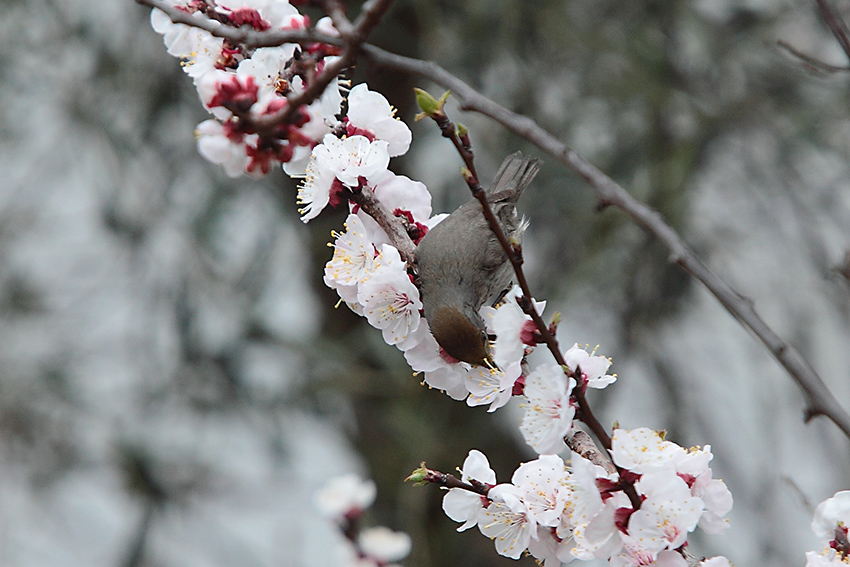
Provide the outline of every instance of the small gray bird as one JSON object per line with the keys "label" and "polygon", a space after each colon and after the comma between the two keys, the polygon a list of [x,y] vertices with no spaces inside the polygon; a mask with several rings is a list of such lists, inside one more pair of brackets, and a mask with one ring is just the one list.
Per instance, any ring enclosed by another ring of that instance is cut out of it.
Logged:
{"label": "small gray bird", "polygon": [[[475,365],[493,366],[484,322],[478,312],[485,302],[508,288],[513,276],[512,268],[499,242],[488,226],[479,202],[474,199],[457,209],[422,238],[415,253],[425,317],[437,342],[453,358]],[[538,172],[541,162],[536,158],[524,157],[519,151],[505,158],[487,193],[489,201],[498,220],[509,239],[520,241],[526,224],[517,217],[515,206],[522,193]]]}

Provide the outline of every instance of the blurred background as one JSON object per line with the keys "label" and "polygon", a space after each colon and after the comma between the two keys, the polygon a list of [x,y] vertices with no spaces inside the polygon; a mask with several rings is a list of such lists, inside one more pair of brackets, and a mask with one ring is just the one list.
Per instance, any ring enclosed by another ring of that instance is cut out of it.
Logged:
{"label": "blurred background", "polygon": [[[420,462],[450,472],[473,447],[485,452],[502,482],[532,454],[519,437],[516,404],[493,415],[422,387],[398,353],[361,319],[342,309],[320,279],[331,231],[342,227],[343,211],[328,212],[304,226],[295,212],[296,184],[277,171],[261,181],[229,178],[197,154],[192,130],[206,117],[189,80],[149,26],[149,11],[129,0],[0,0],[5,55],[0,61],[0,567],[306,567],[336,565],[336,533],[313,509],[311,494],[333,476],[354,470],[378,483],[378,499],[366,521],[410,532],[415,544],[405,566],[510,565],[476,529],[460,534],[440,509],[442,493],[401,483]],[[371,41],[402,54],[435,60],[500,103],[534,118],[664,215],[721,276],[754,302],[765,320],[808,358],[846,408],[850,408],[850,265],[850,100],[847,73],[817,74],[776,47],[779,39],[837,66],[848,62],[808,0],[473,0],[466,3],[398,0]],[[715,476],[725,479],[736,500],[726,536],[693,536],[690,549],[697,555],[725,554],[737,565],[800,566],[817,543],[809,528],[814,505],[841,489],[850,489],[850,442],[823,418],[804,425],[802,395],[776,362],[703,288],[667,261],[666,250],[617,210],[596,211],[592,191],[563,167],[548,161],[521,205],[532,224],[524,249],[535,295],[563,314],[562,344],[587,343],[613,358],[619,382],[591,398],[604,423],[659,428],[681,445],[712,445]],[[412,151],[391,164],[395,171],[425,182],[435,195],[434,212],[448,211],[467,199],[456,156],[431,123],[415,123]],[[469,127],[485,179],[511,151],[540,152],[479,116],[453,114]],[[438,87],[363,64],[353,76],[385,94],[411,124],[413,86]],[[848,17],[850,2],[836,0]]]}

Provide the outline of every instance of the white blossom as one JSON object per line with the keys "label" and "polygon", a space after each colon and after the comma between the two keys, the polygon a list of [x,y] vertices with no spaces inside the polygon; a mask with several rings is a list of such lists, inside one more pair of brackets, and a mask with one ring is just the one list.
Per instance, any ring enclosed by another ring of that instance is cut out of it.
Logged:
{"label": "white blossom", "polygon": [[467,404],[472,407],[480,405],[491,404],[487,412],[492,412],[506,405],[512,396],[513,386],[521,374],[520,360],[503,368],[488,368],[484,366],[474,366],[469,368],[465,376],[465,384],[468,391]]}
{"label": "white blossom", "polygon": [[569,480],[570,476],[562,459],[556,455],[543,455],[536,459],[518,466],[510,482],[522,491],[522,498],[530,515],[539,525],[555,528],[560,524],[562,515],[572,493]]}
{"label": "white blossom", "polygon": [[483,535],[491,538],[494,542],[497,553],[517,560],[528,547],[531,538],[536,536],[537,525],[530,516],[526,507],[522,500],[520,490],[511,484],[500,484],[490,490],[489,497],[493,500],[488,507],[484,509],[478,523],[479,529]]}
{"label": "white blossom", "polygon": [[639,474],[664,469],[675,470],[675,459],[681,448],[671,442],[665,440],[655,431],[648,428],[639,428],[629,431],[621,429],[615,430],[612,436],[612,456],[614,461],[618,466]]}
{"label": "white blossom", "polygon": [[[523,294],[519,285],[514,285],[512,289],[507,293],[500,304],[495,308],[487,306],[481,307],[481,314],[487,324],[488,330],[496,336],[493,346],[493,360],[500,367],[505,367],[522,360],[527,346],[523,339],[534,327],[531,317],[524,313],[517,302],[517,298]],[[538,314],[542,314],[546,304],[545,300],[539,302],[533,301]]]}
{"label": "white blossom", "polygon": [[629,535],[639,540],[646,550],[657,553],[663,549],[675,549],[686,542],[688,534],[695,529],[704,508],[704,502],[699,498],[692,496],[686,483],[673,470],[664,470],[644,474],[635,486],[639,494],[646,497],[639,509],[631,515],[628,525]]}
{"label": "white blossom", "polygon": [[424,373],[424,382],[433,388],[443,391],[455,400],[463,400],[469,395],[465,381],[468,370],[462,363],[448,363],[440,356],[440,348],[430,331],[427,321],[422,317],[418,328],[413,335],[418,335],[418,343],[404,351],[405,359],[414,371]]}
{"label": "white blossom", "polygon": [[380,564],[384,564],[400,560],[407,556],[410,552],[412,543],[409,535],[403,532],[397,532],[382,526],[378,526],[363,530],[358,536],[357,541],[362,552],[368,557],[375,560]]}
{"label": "white blossom", "polygon": [[611,362],[608,358],[601,356],[596,356],[575,344],[564,353],[564,358],[567,365],[571,370],[575,371],[580,368],[581,372],[581,378],[587,382],[587,387],[592,388],[601,389],[616,381],[616,376],[605,374],[610,366]]}
{"label": "white blossom", "polygon": [[298,211],[302,214],[302,221],[307,222],[318,215],[330,201],[332,188],[335,180],[350,188],[358,187],[362,178],[369,179],[386,170],[389,160],[386,148],[386,142],[381,141],[371,142],[363,136],[353,136],[341,140],[330,134],[326,134],[322,142],[313,149],[312,156],[307,168],[305,180],[298,189],[298,203],[305,206]]}
{"label": "white blossom", "polygon": [[384,244],[376,261],[376,268],[373,275],[358,286],[358,302],[364,307],[363,312],[371,325],[382,330],[383,338],[388,344],[397,345],[402,351],[421,336],[414,334],[420,323],[420,311],[422,307],[418,289],[411,281],[406,270],[406,265],[401,259],[397,250],[389,244]]}
{"label": "white blossom", "polygon": [[[464,522],[461,526],[456,529],[460,532],[476,526],[484,507],[484,501],[480,495],[460,488],[454,488],[449,490],[443,498],[442,507],[447,516],[457,522]],[[461,471],[461,481],[468,483],[473,480],[493,487],[496,483],[496,476],[484,454],[477,450],[473,449],[469,453],[463,464]]]}
{"label": "white blossom", "polygon": [[222,166],[229,177],[239,177],[246,172],[251,160],[246,151],[246,144],[255,139],[256,135],[244,136],[242,142],[236,142],[227,135],[225,127],[218,121],[211,119],[199,124],[196,129],[197,144],[199,153],[210,162]]}
{"label": "white blossom", "polygon": [[332,479],[320,490],[315,495],[315,504],[320,513],[326,517],[338,521],[351,514],[358,514],[370,506],[374,501],[376,494],[376,487],[373,481],[365,481],[352,472]]}
{"label": "white blossom", "polygon": [[[425,227],[431,213],[431,194],[423,183],[409,179],[405,176],[396,175],[388,169],[374,177],[372,189],[376,197],[391,214],[400,214],[409,213],[413,221],[422,223]],[[360,217],[370,237],[377,245],[391,242],[383,228],[370,216],[360,209],[356,214]]]}
{"label": "white blossom", "polygon": [[324,273],[324,282],[329,287],[337,290],[341,297],[350,304],[358,301],[358,285],[367,280],[376,269],[375,257],[376,253],[375,247],[368,237],[360,219],[355,215],[349,215],[345,223],[346,231],[340,234],[332,233],[336,238],[333,245],[334,251],[332,259],[326,263]]}
{"label": "white blossom", "polygon": [[412,135],[406,124],[395,117],[395,111],[382,94],[369,90],[365,84],[360,84],[351,89],[348,98],[349,109],[347,115],[350,125],[359,130],[365,130],[372,134],[378,140],[383,140],[387,142],[389,155],[395,157],[406,153],[411,143]]}
{"label": "white blossom", "polygon": [[562,439],[570,431],[575,413],[570,394],[575,385],[575,380],[571,378],[568,380],[562,368],[555,364],[545,364],[536,368],[525,380],[523,408],[524,414],[520,427],[524,440],[540,454],[560,452],[567,447]]}

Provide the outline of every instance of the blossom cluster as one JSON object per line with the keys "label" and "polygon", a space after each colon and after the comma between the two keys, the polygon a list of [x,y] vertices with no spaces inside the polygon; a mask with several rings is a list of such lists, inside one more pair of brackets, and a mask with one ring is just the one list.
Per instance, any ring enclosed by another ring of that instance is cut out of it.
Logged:
{"label": "blossom cluster", "polygon": [[376,489],[374,482],[361,480],[356,474],[347,474],[330,480],[328,484],[315,494],[315,504],[320,514],[334,522],[340,529],[347,539],[342,558],[338,561],[338,565],[357,567],[398,567],[395,563],[408,555],[411,549],[411,540],[409,535],[403,532],[396,532],[382,526],[360,529],[359,524],[364,511],[375,501]]}
{"label": "blossom cluster", "polygon": [[[432,213],[431,196],[425,185],[389,170],[390,159],[407,153],[413,136],[384,97],[361,84],[350,89],[336,76],[318,99],[293,110],[288,106],[338,54],[334,46],[286,44],[252,50],[191,26],[173,23],[166,14],[154,8],[150,18],[154,29],[163,35],[169,53],[184,60],[184,71],[193,79],[204,107],[214,116],[197,127],[199,153],[232,175],[262,175],[279,165],[290,176],[303,179],[296,195],[302,222],[309,222],[328,207],[348,207],[345,231],[332,233],[333,256],[324,267],[324,280],[348,307],[380,331],[386,343],[397,347],[426,384],[472,406],[488,405],[491,413],[519,396],[523,413],[520,429],[525,440],[541,457],[518,468],[509,483],[498,484],[485,456],[472,450],[463,467],[463,478],[490,487],[486,496],[457,489],[450,490],[442,503],[449,517],[494,539],[498,553],[516,559],[526,551],[549,566],[578,559],[603,559],[616,566],[645,565],[684,567],[683,551],[689,533],[699,527],[709,533],[723,532],[733,499],[722,482],[712,478],[710,448],[686,450],[648,429],[614,432],[611,455],[620,472],[613,474],[573,453],[569,468],[560,457],[576,416],[576,392],[603,388],[617,380],[607,373],[612,361],[576,344],[562,353],[565,365],[543,364],[529,370],[526,358],[541,339],[539,330],[521,306],[525,299],[518,285],[504,293],[497,304],[481,306],[479,313],[489,338],[490,365],[471,365],[451,357],[432,336],[411,268],[384,228],[361,207],[365,193],[403,226],[414,245],[448,215]],[[336,480],[317,496],[318,508],[341,527],[351,544],[349,564],[365,567],[388,565],[408,555],[410,538],[383,528],[355,530],[358,519],[374,499],[374,484],[349,476]],[[218,25],[280,31],[309,28],[310,20],[285,0],[175,0],[176,9]],[[329,19],[323,17],[314,27],[327,36],[338,35]],[[729,566],[724,557],[702,561],[704,567]],[[539,314],[546,305],[528,298]]]}
{"label": "blossom cluster", "polygon": [[[443,509],[451,519],[462,523],[458,532],[477,526],[482,534],[493,539],[498,554],[517,559],[526,551],[547,566],[578,560],[604,559],[614,566],[658,565],[665,567],[685,567],[687,563],[680,552],[687,544],[687,535],[698,527],[710,534],[722,533],[729,525],[723,517],[732,507],[732,497],[722,480],[713,479],[709,463],[713,456],[709,446],[687,450],[665,439],[655,431],[642,428],[630,431],[616,429],[612,449],[613,462],[622,469],[619,476],[573,453],[568,467],[559,455],[548,454],[518,466],[509,483],[498,484],[486,457],[477,450],[471,450],[461,469],[463,482],[489,488],[486,496],[459,488],[451,488],[443,499]],[[622,478],[631,478],[640,503],[637,507],[624,492]],[[726,558],[712,558],[699,563],[704,567],[730,566]]]}
{"label": "blossom cluster", "polygon": [[[162,10],[153,9],[150,16],[153,29],[162,35],[169,54],[181,59],[184,71],[192,78],[202,103],[214,118],[200,123],[196,131],[199,151],[206,159],[222,166],[233,178],[245,173],[257,176],[267,174],[272,167],[284,163],[305,164],[317,142],[341,123],[335,118],[340,112],[342,98],[338,79],[334,78],[319,99],[292,111],[288,121],[275,121],[274,117],[288,110],[289,97],[302,93],[306,86],[306,80],[322,70],[328,62],[333,61],[338,48],[325,44],[316,44],[303,48],[294,43],[251,49],[213,35],[206,30],[173,22]],[[257,31],[303,30],[310,26],[310,20],[285,0],[173,0],[173,7],[213,26],[246,26]],[[338,35],[329,18],[322,18],[314,27],[329,37]]]}
{"label": "blossom cluster", "polygon": [[815,511],[811,526],[813,531],[823,546],[822,552],[811,551],[806,553],[806,567],[845,567],[850,564],[850,539],[847,534],[850,529],[850,491],[841,491],[820,504]]}
{"label": "blossom cluster", "polygon": [[[537,334],[530,317],[523,312],[517,301],[521,293],[518,287],[508,292],[497,307],[485,306],[479,311],[492,341],[493,367],[475,366],[456,360],[439,347],[422,315],[422,301],[406,265],[384,229],[370,216],[346,198],[356,191],[369,191],[386,210],[401,219],[415,244],[447,215],[432,215],[430,192],[423,184],[389,171],[390,158],[406,154],[412,138],[409,128],[394,116],[394,110],[381,94],[369,90],[365,83],[355,86],[342,97],[340,80],[333,80],[318,100],[297,110],[296,120],[262,131],[262,119],[278,113],[289,104],[287,96],[304,91],[306,78],[333,59],[333,47],[319,44],[305,50],[295,44],[249,50],[216,37],[204,30],[172,22],[164,12],[154,8],[150,17],[155,30],[162,34],[169,53],[184,60],[183,68],[194,81],[202,102],[215,118],[198,125],[198,147],[203,156],[223,166],[230,175],[267,173],[272,164],[280,163],[289,176],[303,178],[297,195],[302,221],[309,222],[328,206],[348,205],[350,213],[343,233],[334,233],[333,256],[325,267],[324,280],[350,308],[380,330],[386,342],[399,348],[414,371],[422,374],[425,383],[473,406],[488,405],[491,412],[507,404],[512,396],[522,396],[525,413],[521,427],[525,440],[541,454],[565,449],[562,439],[569,432],[575,412],[571,393],[577,382],[555,365],[543,366],[530,372],[522,370],[524,358],[536,344]],[[286,0],[180,0],[177,9],[220,25],[249,26],[257,30],[303,29],[311,22]],[[606,357],[594,356],[576,345],[564,354],[571,371],[580,371],[581,388],[602,388],[616,379],[605,374],[611,362]],[[328,18],[321,19],[315,27],[328,35],[337,35]],[[546,302],[534,302],[539,313]]]}

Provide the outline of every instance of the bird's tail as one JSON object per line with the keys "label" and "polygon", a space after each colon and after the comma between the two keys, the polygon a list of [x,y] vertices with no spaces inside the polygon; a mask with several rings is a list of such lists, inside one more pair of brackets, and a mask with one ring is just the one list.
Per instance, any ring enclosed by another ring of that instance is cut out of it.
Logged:
{"label": "bird's tail", "polygon": [[506,200],[510,202],[516,202],[522,193],[535,177],[541,165],[541,161],[534,157],[524,156],[518,151],[506,157],[488,190],[491,195],[505,191],[514,192]]}

